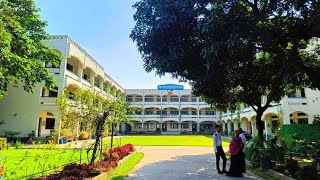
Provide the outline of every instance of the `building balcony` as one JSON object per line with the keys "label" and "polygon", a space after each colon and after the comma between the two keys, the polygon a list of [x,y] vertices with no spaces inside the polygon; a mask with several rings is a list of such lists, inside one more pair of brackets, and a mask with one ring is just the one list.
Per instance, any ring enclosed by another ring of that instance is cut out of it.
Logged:
{"label": "building balcony", "polygon": [[94,86],[94,90],[100,92],[101,92],[101,90],[98,86]]}
{"label": "building balcony", "polygon": [[60,72],[60,68],[59,67],[55,68],[53,67],[49,67],[51,68],[47,68],[49,72],[49,73],[54,74],[59,74]]}
{"label": "building balcony", "polygon": [[200,115],[199,118],[216,118],[218,116],[216,115]]}
{"label": "building balcony", "polygon": [[82,84],[86,85],[87,87],[91,87],[91,83],[88,81],[84,79],[82,79]]}
{"label": "building balcony", "polygon": [[79,81],[79,76],[73,72],[68,70],[66,70],[66,76],[67,76],[77,81]]}
{"label": "building balcony", "polygon": [[305,97],[289,97],[287,98],[288,104],[289,105],[307,105],[307,98]]}
{"label": "building balcony", "polygon": [[163,118],[179,118],[179,115],[162,115]]}
{"label": "building balcony", "polygon": [[57,97],[40,97],[40,104],[49,105],[56,105],[56,101]]}
{"label": "building balcony", "polygon": [[152,114],[150,115],[143,115],[143,117],[148,118],[160,118],[161,116],[162,115]]}
{"label": "building balcony", "polygon": [[198,118],[198,115],[181,115],[182,118]]}
{"label": "building balcony", "polygon": [[181,104],[185,104],[190,105],[191,103],[191,105],[195,104],[196,105],[200,103],[196,101],[181,101]]}

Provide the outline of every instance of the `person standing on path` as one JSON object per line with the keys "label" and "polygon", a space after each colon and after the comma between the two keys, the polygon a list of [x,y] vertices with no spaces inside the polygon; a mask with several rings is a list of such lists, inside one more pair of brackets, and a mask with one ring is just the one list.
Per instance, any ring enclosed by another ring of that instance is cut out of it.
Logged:
{"label": "person standing on path", "polygon": [[229,150],[231,157],[231,161],[229,171],[227,174],[228,176],[237,177],[243,177],[242,170],[242,164],[241,166],[242,160],[242,155],[241,157],[242,149],[242,141],[240,137],[239,136],[240,133],[239,130],[236,130],[232,139],[229,146]]}
{"label": "person standing on path", "polygon": [[[217,125],[216,128],[216,132],[212,135],[213,139],[214,149],[216,157],[216,167],[219,174],[227,173],[226,168],[226,164],[227,160],[223,149],[222,147],[222,143],[221,134],[220,135],[221,130],[222,130],[220,125]],[[220,155],[223,161],[223,168],[221,172],[219,164],[220,160]]]}
{"label": "person standing on path", "polygon": [[242,142],[242,151],[240,152],[241,164],[241,168],[243,173],[246,173],[245,163],[245,159],[246,145],[246,140],[247,140],[242,129],[243,128],[239,128],[238,130],[240,134],[239,137],[241,138]]}

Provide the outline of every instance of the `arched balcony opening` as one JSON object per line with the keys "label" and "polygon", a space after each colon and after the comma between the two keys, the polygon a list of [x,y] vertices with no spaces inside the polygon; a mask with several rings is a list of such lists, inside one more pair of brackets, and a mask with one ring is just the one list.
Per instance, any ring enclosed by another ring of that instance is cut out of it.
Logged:
{"label": "arched balcony opening", "polygon": [[88,82],[91,83],[91,78],[93,77],[91,77],[93,73],[93,71],[88,67],[86,67],[83,71],[83,77],[82,78]]}
{"label": "arched balcony opening", "polygon": [[144,109],[144,115],[160,115],[161,114],[161,110],[158,108],[154,107],[152,108],[148,108]]}
{"label": "arched balcony opening", "polygon": [[128,111],[128,115],[142,115],[142,109],[140,108],[135,108],[134,114],[133,114],[129,112]]}
{"label": "arched balcony opening", "polygon": [[193,94],[189,94],[187,95],[182,95],[180,98],[180,102],[197,102],[197,97],[193,96],[191,95]]}
{"label": "arched balcony opening", "polygon": [[38,122],[38,128],[37,135],[40,137],[44,137],[49,135],[51,130],[54,130],[56,127],[56,118],[53,113],[49,112],[42,112],[39,117]]}
{"label": "arched balcony opening", "polygon": [[182,108],[181,111],[181,115],[197,115],[197,109],[195,108],[190,108],[192,107],[188,108]]}
{"label": "arched balcony opening", "polygon": [[308,115],[305,113],[301,111],[296,111],[290,114],[290,124],[308,124]]}
{"label": "arched balcony opening", "polygon": [[99,75],[95,77],[94,80],[94,85],[97,87],[101,88],[101,83],[103,82],[103,78]]}
{"label": "arched balcony opening", "polygon": [[180,115],[179,114],[179,110],[176,108],[164,108],[162,111],[163,118],[164,117],[172,117]]}
{"label": "arched balcony opening", "polygon": [[66,95],[67,98],[72,100],[73,98],[74,100],[74,91],[79,88],[81,88],[75,84],[71,84],[67,85],[67,88],[65,89]]}
{"label": "arched balcony opening", "polygon": [[42,89],[41,94],[42,97],[58,97],[58,87],[53,87],[49,89],[48,88],[44,86]]}
{"label": "arched balcony opening", "polygon": [[149,120],[151,121],[145,121],[144,124],[143,128],[144,126],[144,131],[150,132],[149,131],[155,132],[156,131],[160,131],[160,122],[156,120]]}
{"label": "arched balcony opening", "polygon": [[201,108],[200,111],[200,115],[216,115],[215,109],[214,111],[212,108]]}
{"label": "arched balcony opening", "polygon": [[271,113],[266,113],[263,117],[264,120],[267,124],[267,128],[270,128],[270,130],[273,134],[274,133],[279,129],[281,124],[282,124],[282,120],[280,120],[279,116],[275,113],[269,112]]}
{"label": "arched balcony opening", "polygon": [[126,96],[127,103],[128,102],[142,102],[143,101],[143,97],[141,95],[135,94],[130,94]]}
{"label": "arched balcony opening", "polygon": [[74,74],[79,77],[79,70],[80,70],[82,65],[81,63],[76,57],[72,56],[71,57],[67,59],[67,61],[66,70]]}
{"label": "arched balcony opening", "polygon": [[145,102],[161,102],[161,98],[160,95],[152,94],[148,94],[150,95],[145,95]]}
{"label": "arched balcony opening", "polygon": [[174,94],[166,94],[168,95],[164,95],[162,98],[162,101],[165,102],[179,102],[179,96]]}
{"label": "arched balcony opening", "polygon": [[103,84],[103,89],[105,92],[105,93],[109,94],[111,91],[111,83],[107,81],[106,80]]}
{"label": "arched balcony opening", "polygon": [[204,121],[200,123],[200,132],[205,132],[206,134],[210,134],[214,133],[215,129],[216,123],[211,121]]}

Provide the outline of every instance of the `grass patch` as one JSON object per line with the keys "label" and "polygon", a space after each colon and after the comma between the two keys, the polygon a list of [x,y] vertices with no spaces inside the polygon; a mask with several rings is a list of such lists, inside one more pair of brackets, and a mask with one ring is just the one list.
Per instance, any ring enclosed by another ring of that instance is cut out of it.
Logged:
{"label": "grass patch", "polygon": [[142,158],[143,158],[144,154],[140,152],[134,152],[128,159],[119,166],[116,168],[110,171],[108,175],[108,179],[113,180],[122,180],[123,178],[128,176],[129,171],[133,169],[136,164],[139,163]]}
{"label": "grass patch", "polygon": [[[52,172],[61,170],[64,165],[68,164],[73,162],[80,163],[80,150],[60,149],[16,149],[12,150],[0,150],[0,164],[5,165],[5,174],[4,179],[27,179],[36,177],[40,177],[52,173]],[[82,150],[81,155],[81,163],[88,162],[87,157],[86,150]]]}
{"label": "grass patch", "polygon": [[[120,146],[126,144],[132,144],[135,146],[200,146],[213,147],[213,141],[211,136],[197,135],[150,135],[146,136],[136,135],[129,135],[131,136],[127,136],[119,137],[114,139],[114,146]],[[222,145],[227,148],[229,145],[230,140],[228,139],[223,139]],[[110,140],[105,140],[104,144],[110,145]]]}

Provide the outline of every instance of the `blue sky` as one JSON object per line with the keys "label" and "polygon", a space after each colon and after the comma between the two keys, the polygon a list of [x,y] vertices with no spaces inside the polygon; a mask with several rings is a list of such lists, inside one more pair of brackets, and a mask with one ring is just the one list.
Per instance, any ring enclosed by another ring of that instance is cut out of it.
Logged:
{"label": "blue sky", "polygon": [[168,75],[160,78],[156,76],[154,72],[148,73],[143,69],[143,62],[140,55],[137,50],[136,46],[129,37],[131,30],[134,26],[133,14],[135,10],[131,7],[137,0],[96,0],[92,1],[76,0],[36,0],[37,6],[41,9],[40,14],[42,19],[48,22],[47,32],[54,35],[68,35],[77,43],[82,47],[104,67],[105,72],[125,88],[145,88],[154,89],[157,85],[171,83],[185,85],[185,88],[190,88],[188,84],[179,83]]}

